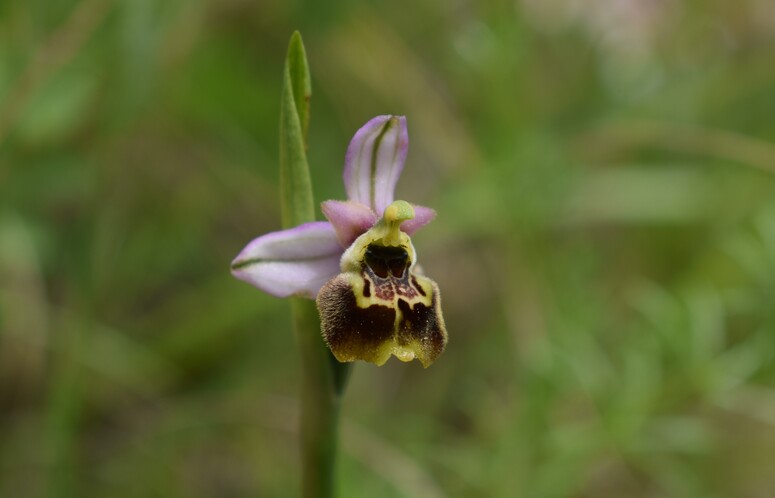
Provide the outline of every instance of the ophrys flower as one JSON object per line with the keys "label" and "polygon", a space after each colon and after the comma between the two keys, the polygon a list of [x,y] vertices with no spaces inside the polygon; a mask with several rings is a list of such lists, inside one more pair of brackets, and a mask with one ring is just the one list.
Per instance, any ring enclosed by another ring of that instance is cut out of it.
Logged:
{"label": "ophrys flower", "polygon": [[418,358],[426,368],[440,355],[446,344],[447,336],[440,306],[440,294],[436,283],[420,274],[416,266],[416,253],[409,236],[436,216],[432,209],[394,200],[394,191],[405,161],[408,145],[408,137],[405,117],[378,116],[367,123],[355,134],[347,150],[343,175],[348,201],[323,201],[321,208],[329,222],[312,222],[259,237],[248,244],[232,263],[232,273],[237,277],[277,297],[300,296],[316,299],[320,314],[323,337],[338,361],[364,360],[381,365],[393,354],[404,362]]}

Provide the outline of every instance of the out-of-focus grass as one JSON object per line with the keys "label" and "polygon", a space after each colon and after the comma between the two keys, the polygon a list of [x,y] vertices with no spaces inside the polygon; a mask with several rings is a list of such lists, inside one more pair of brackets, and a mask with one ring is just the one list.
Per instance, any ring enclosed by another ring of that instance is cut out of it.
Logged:
{"label": "out-of-focus grass", "polygon": [[135,1],[64,1],[0,3],[0,495],[9,497],[292,496],[299,491],[296,428],[297,361],[285,302],[260,294],[227,274],[230,260],[252,236],[279,228],[276,157],[279,90],[285,46],[293,28],[303,30],[314,81],[309,157],[317,199],[342,198],[341,167],[347,142],[358,126],[377,113],[407,114],[412,145],[399,196],[437,208],[438,219],[414,238],[425,272],[440,282],[451,340],[444,356],[428,370],[394,361],[382,368],[358,364],[345,400],[340,485],[341,496],[578,497],[761,497],[775,490],[775,307],[775,66],[775,14],[768,0],[672,2],[633,1],[393,2],[368,6],[355,2]]}

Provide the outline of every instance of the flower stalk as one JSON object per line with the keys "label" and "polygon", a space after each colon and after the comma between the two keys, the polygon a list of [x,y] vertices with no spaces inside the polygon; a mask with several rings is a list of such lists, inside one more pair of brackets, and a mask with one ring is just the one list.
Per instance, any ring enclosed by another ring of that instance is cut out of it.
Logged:
{"label": "flower stalk", "polygon": [[[294,296],[291,307],[294,331],[300,350],[300,361],[302,373],[300,428],[302,459],[302,497],[307,498],[328,498],[334,496],[334,476],[340,399],[349,365],[337,363],[321,339],[318,315],[314,301]],[[309,105],[311,94],[309,71],[301,36],[295,31],[290,40],[283,81],[280,122],[280,165],[282,220],[283,228],[290,228],[303,223],[313,222],[315,218],[314,200],[306,155],[306,135],[309,118]]]}

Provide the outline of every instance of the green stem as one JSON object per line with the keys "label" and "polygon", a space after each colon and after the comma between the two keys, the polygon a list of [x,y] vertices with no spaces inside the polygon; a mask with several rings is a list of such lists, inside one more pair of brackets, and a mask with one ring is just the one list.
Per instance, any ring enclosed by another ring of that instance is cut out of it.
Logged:
{"label": "green stem", "polygon": [[[350,366],[337,363],[322,340],[318,315],[314,302],[296,297],[292,303],[292,314],[296,338],[299,345],[302,376],[300,429],[304,498],[329,498],[334,496],[334,475],[340,401]],[[280,170],[283,227],[288,228],[316,219],[310,176],[306,156],[306,133],[309,120],[309,107],[311,89],[308,66],[300,34],[296,31],[291,38],[284,72],[280,124]]]}
{"label": "green stem", "polygon": [[76,360],[80,331],[68,325],[63,325],[54,336],[56,342],[52,361],[54,372],[47,410],[47,423],[49,450],[47,494],[51,498],[63,498],[75,496],[75,480],[77,453],[77,428],[81,410],[80,367]]}
{"label": "green stem", "polygon": [[302,496],[306,498],[328,498],[334,496],[334,475],[338,436],[338,423],[340,404],[340,397],[334,388],[329,352],[320,337],[317,311],[313,302],[301,299],[294,299],[292,306],[297,339],[300,344],[302,371],[301,408],[300,424],[301,434],[303,479]]}

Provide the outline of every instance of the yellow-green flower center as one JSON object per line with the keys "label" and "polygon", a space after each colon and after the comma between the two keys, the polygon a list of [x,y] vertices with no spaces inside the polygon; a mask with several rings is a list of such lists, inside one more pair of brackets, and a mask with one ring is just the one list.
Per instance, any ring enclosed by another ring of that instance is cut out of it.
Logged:
{"label": "yellow-green flower center", "polygon": [[415,215],[413,207],[407,201],[396,200],[385,209],[382,219],[373,227],[375,239],[381,241],[384,246],[399,246],[403,244],[405,236],[401,238],[400,225],[405,221],[413,219]]}

